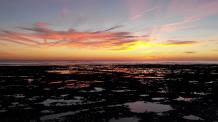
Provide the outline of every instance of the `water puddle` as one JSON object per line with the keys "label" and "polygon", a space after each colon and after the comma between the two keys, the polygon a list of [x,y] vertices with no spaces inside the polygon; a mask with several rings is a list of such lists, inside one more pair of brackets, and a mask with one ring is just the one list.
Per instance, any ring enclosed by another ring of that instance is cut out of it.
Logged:
{"label": "water puddle", "polygon": [[149,102],[139,101],[135,101],[137,102],[126,103],[125,106],[126,104],[129,108],[131,112],[138,113],[152,112],[157,113],[166,112],[174,109],[169,105],[162,104]]}
{"label": "water puddle", "polygon": [[184,116],[183,118],[189,120],[205,120],[200,117],[193,115],[186,115],[188,116]]}
{"label": "water puddle", "polygon": [[114,119],[114,118],[110,120],[108,121],[110,122],[139,122],[139,119],[135,117],[127,117],[125,118]]}

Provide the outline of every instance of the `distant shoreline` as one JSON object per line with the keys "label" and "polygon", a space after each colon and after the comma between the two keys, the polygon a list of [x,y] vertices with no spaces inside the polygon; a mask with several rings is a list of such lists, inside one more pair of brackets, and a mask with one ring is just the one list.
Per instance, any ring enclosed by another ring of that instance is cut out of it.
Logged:
{"label": "distant shoreline", "polygon": [[119,64],[127,64],[132,65],[136,64],[141,65],[146,64],[150,65],[149,64],[153,65],[152,64],[162,65],[160,64],[167,65],[167,64],[170,65],[176,64],[187,65],[205,64],[204,65],[210,64],[209,65],[215,64],[213,65],[218,65],[218,61],[0,61],[0,66],[42,66],[59,65],[80,65],[85,64],[90,65],[94,64],[92,65],[110,64],[114,65]]}

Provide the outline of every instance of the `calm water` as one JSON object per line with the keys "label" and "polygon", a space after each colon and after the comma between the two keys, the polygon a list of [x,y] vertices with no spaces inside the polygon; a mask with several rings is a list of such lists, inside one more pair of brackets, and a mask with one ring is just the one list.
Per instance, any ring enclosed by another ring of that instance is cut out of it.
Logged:
{"label": "calm water", "polygon": [[167,64],[169,65],[153,64],[146,65],[140,64],[97,64],[92,64],[57,65],[52,66],[52,64],[40,66],[38,64],[34,66],[27,65],[25,66],[11,64],[6,66],[0,66],[0,121],[57,121],[90,122],[133,122],[156,121],[218,121],[218,65],[189,65]]}

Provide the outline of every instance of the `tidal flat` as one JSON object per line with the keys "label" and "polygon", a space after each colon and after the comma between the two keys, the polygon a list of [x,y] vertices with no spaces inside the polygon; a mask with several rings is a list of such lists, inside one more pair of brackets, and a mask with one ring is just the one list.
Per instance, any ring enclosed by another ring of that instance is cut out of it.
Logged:
{"label": "tidal flat", "polygon": [[84,122],[134,122],[157,121],[218,121],[218,65],[209,65],[205,64],[201,65],[187,64],[188,65],[172,64],[98,64],[76,64],[72,65],[24,66],[0,66],[0,122],[29,121],[61,121]]}

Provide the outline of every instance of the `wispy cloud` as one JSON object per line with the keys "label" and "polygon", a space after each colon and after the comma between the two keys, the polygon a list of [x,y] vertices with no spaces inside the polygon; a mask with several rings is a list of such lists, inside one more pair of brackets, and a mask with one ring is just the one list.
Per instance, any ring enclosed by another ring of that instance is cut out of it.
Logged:
{"label": "wispy cloud", "polygon": [[6,31],[2,31],[0,34],[0,40],[6,42],[10,42],[23,45],[30,46],[36,46],[40,44],[40,42],[36,41],[27,35],[17,32]]}
{"label": "wispy cloud", "polygon": [[147,9],[138,13],[135,15],[134,15],[129,19],[134,20],[135,20],[139,19],[146,14],[155,10],[159,8],[160,7],[152,7],[154,8]]}
{"label": "wispy cloud", "polygon": [[159,25],[161,26],[151,27],[149,30],[149,35],[162,35],[172,32],[179,31],[184,29],[188,29],[194,27],[193,23],[200,20],[199,18],[193,17],[188,17],[184,19],[176,22],[165,24]]}
{"label": "wispy cloud", "polygon": [[197,52],[191,51],[186,51],[188,52],[183,52],[187,54],[193,54]]}
{"label": "wispy cloud", "polygon": [[168,8],[164,9],[161,8],[162,6],[163,8],[163,4],[160,5],[162,5],[160,8],[161,11],[157,12],[158,15],[154,14],[154,15],[160,17],[158,18],[164,17],[161,19],[165,20],[169,20],[169,19],[173,20],[176,18],[181,19],[174,22],[163,24],[157,25],[152,26],[154,27],[149,27],[150,29],[150,33],[148,34],[159,37],[164,36],[171,35],[171,32],[180,32],[186,30],[191,30],[200,26],[199,23],[195,23],[202,20],[207,17],[211,15],[217,14],[218,10],[218,0],[209,0],[205,1],[187,0],[182,1],[180,0],[171,0],[168,5]]}
{"label": "wispy cloud", "polygon": [[165,44],[170,45],[190,45],[197,44],[200,42],[194,41],[188,41],[174,40],[168,40],[168,42],[167,40]]}
{"label": "wispy cloud", "polygon": [[148,10],[154,8],[150,6],[149,0],[139,0],[135,1],[131,0],[124,0],[124,1],[127,6],[129,12],[130,18],[130,19],[134,19],[132,20],[139,18],[137,17],[143,16],[141,15],[145,12],[146,14],[146,11],[150,11]]}
{"label": "wispy cloud", "polygon": [[112,27],[108,29],[101,31],[98,32],[105,32],[114,30],[122,27],[122,25],[119,25]]}
{"label": "wispy cloud", "polygon": [[102,31],[83,31],[85,32],[74,30],[76,29],[70,29],[66,31],[60,31],[54,30],[49,28],[47,23],[40,22],[33,25],[35,26],[32,27],[18,27],[23,31],[19,32],[5,31],[1,31],[0,35],[0,39],[4,41],[9,42],[26,45],[29,46],[44,46],[42,45],[51,46],[58,46],[62,45],[69,46],[73,46],[90,47],[90,46],[97,47],[108,47],[108,48],[125,44],[126,43],[135,42],[139,40],[139,39],[142,40],[146,41],[148,37],[146,36],[134,36],[132,33],[128,32],[112,32],[112,30],[114,30],[122,26],[115,26],[108,29],[106,29]]}
{"label": "wispy cloud", "polygon": [[48,28],[49,24],[45,22],[37,22],[33,25],[36,27],[41,28]]}
{"label": "wispy cloud", "polygon": [[[48,26],[49,24],[42,22],[37,22],[39,23],[35,23],[32,27],[18,27],[21,31],[17,32],[9,31],[1,31],[0,34],[0,41],[1,39],[4,43],[13,43],[32,47],[55,46],[66,46],[70,47],[89,48],[100,48],[112,50],[124,50],[132,48],[135,46],[174,46],[191,45],[200,43],[196,41],[190,41],[172,40],[164,41],[156,43],[155,42],[153,43],[152,37],[149,35],[134,35],[134,33],[121,31],[113,31],[116,29],[122,27],[121,25],[115,26],[104,30],[96,31],[79,31],[74,29],[70,29],[65,31],[61,31],[52,29]],[[169,25],[170,26],[179,25],[187,22],[185,21],[186,22],[177,23]]]}

